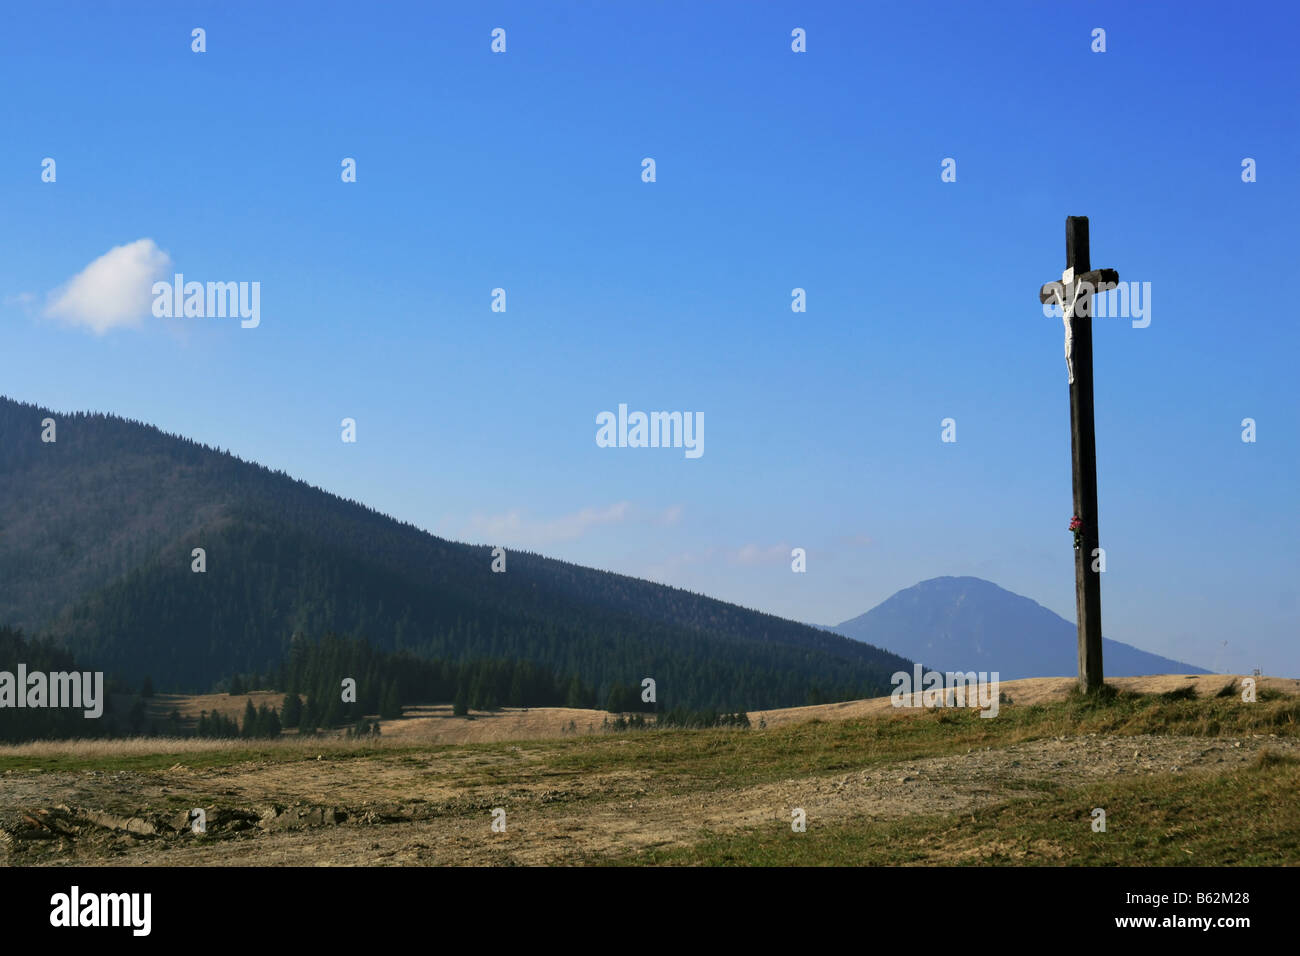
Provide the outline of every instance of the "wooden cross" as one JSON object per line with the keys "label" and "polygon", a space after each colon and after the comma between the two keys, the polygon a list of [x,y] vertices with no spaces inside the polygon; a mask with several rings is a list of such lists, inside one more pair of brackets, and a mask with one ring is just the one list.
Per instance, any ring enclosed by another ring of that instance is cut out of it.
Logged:
{"label": "wooden cross", "polygon": [[1098,544],[1097,493],[1092,361],[1091,294],[1113,287],[1118,281],[1118,272],[1108,269],[1091,270],[1087,217],[1070,217],[1066,221],[1066,268],[1060,281],[1046,284],[1040,289],[1040,303],[1056,302],[1062,306],[1065,329],[1065,354],[1069,379],[1074,513],[1082,523],[1080,544],[1075,553],[1075,572],[1078,644],[1078,679],[1080,688],[1088,693],[1100,691],[1103,685],[1102,644],[1100,601],[1100,573],[1091,569]]}

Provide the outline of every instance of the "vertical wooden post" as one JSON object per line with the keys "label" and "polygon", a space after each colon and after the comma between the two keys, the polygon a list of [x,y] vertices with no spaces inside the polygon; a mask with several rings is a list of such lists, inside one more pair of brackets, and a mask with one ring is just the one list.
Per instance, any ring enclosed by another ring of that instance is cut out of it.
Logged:
{"label": "vertical wooden post", "polygon": [[[1083,523],[1081,547],[1076,551],[1075,562],[1078,649],[1078,678],[1080,689],[1090,693],[1099,691],[1103,686],[1100,573],[1092,570],[1094,550],[1099,547],[1096,453],[1095,442],[1091,297],[1082,297],[1087,314],[1080,316],[1076,311],[1072,320],[1074,382],[1070,386],[1072,465],[1074,512]],[[1078,276],[1090,270],[1088,218],[1070,216],[1066,223],[1067,266]]]}

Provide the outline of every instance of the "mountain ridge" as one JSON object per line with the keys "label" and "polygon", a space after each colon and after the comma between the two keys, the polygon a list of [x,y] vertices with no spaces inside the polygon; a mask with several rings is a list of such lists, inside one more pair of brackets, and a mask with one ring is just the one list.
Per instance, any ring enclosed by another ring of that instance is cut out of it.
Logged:
{"label": "mountain ridge", "polygon": [[[534,661],[604,689],[653,676],[668,703],[731,710],[861,696],[886,691],[890,674],[911,662],[838,635],[684,590],[519,551],[508,552],[506,573],[491,572],[491,547],[453,542],[282,473],[149,425],[102,413],[62,413],[0,397],[0,560],[0,620],[55,639],[85,662],[135,680],[146,674],[175,689],[203,689],[230,673],[265,673],[278,666],[295,632],[317,637],[332,632],[366,638],[380,648],[454,660],[507,657]],[[57,421],[56,441],[41,442],[42,419]],[[205,572],[191,571],[193,548],[205,548]]]}
{"label": "mountain ridge", "polygon": [[[998,670],[1002,679],[1067,676],[1077,673],[1077,626],[1037,602],[984,579],[971,576],[939,576],[898,591],[868,611],[827,629],[884,648],[940,670]],[[1103,637],[1103,668],[1108,675],[1139,676],[1168,673],[1209,674],[1208,670]]]}

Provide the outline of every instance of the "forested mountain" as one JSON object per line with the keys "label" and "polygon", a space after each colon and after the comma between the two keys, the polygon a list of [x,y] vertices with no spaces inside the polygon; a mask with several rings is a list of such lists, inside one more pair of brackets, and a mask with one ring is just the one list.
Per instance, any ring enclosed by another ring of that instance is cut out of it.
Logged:
{"label": "forested mountain", "polygon": [[[136,680],[149,673],[160,689],[202,691],[234,673],[272,673],[283,662],[295,632],[317,637],[329,632],[365,639],[376,648],[453,661],[503,659],[535,662],[561,679],[576,675],[603,700],[612,687],[654,677],[661,698],[677,706],[754,709],[889,693],[889,674],[911,667],[904,659],[838,635],[677,589],[521,552],[509,553],[506,573],[492,573],[490,547],[451,542],[237,457],[136,422],[99,414],[60,414],[0,397],[0,622],[52,637],[75,653],[80,663]],[[193,548],[206,550],[206,572],[191,571]],[[56,421],[55,442],[41,441],[43,419]]]}
{"label": "forested mountain", "polygon": [[[839,633],[905,654],[928,667],[940,670],[998,671],[1002,680],[1051,676],[1074,676],[1077,672],[1077,626],[1030,599],[975,577],[942,577],[925,581],[896,593],[869,612],[835,626]],[[1109,676],[1136,676],[1154,674],[1205,674],[1206,669],[1153,654],[1121,642],[1103,639],[1103,672]]]}

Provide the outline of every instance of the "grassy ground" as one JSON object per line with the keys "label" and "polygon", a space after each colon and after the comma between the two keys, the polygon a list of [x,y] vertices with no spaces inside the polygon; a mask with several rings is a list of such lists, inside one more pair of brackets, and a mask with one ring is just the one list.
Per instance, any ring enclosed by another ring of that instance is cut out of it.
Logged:
{"label": "grassy ground", "polygon": [[[53,742],[0,748],[0,842],[13,863],[261,864],[300,863],[711,864],[1216,864],[1300,863],[1300,698],[1271,692],[1248,704],[1236,693],[1205,697],[1179,689],[1165,694],[1118,693],[1029,705],[1005,704],[993,720],[967,709],[899,710],[859,719],[790,723],[748,730],[655,731],[450,746],[398,739],[285,738],[271,742],[172,740]],[[185,807],[207,808],[211,831],[198,840],[172,819]],[[100,812],[151,821],[152,833],[130,834],[94,821]],[[510,814],[507,834],[492,834],[488,813],[499,805]],[[794,833],[789,825],[794,807],[807,810],[807,832]],[[1090,813],[1096,806],[1107,810],[1107,832],[1093,832]]]}
{"label": "grassy ground", "polygon": [[[593,772],[653,764],[699,781],[758,782],[796,774],[825,773],[887,761],[940,755],[1051,737],[1082,734],[1232,736],[1280,732],[1300,735],[1300,697],[1264,692],[1258,702],[1246,705],[1236,695],[1201,698],[1178,691],[1160,695],[1114,692],[1098,699],[1072,694],[1063,702],[1025,707],[1003,706],[997,719],[985,719],[972,709],[897,710],[880,717],[830,722],[816,719],[762,731],[642,731],[533,742],[547,753],[558,770]],[[188,767],[217,767],[247,762],[290,762],[317,758],[334,760],[379,755],[430,753],[449,748],[424,744],[408,737],[363,739],[286,736],[274,742],[152,738],[42,742],[0,747],[0,770],[163,770],[181,758]],[[498,753],[518,748],[517,742],[461,745],[464,752]]]}
{"label": "grassy ground", "polygon": [[[1003,802],[973,813],[922,816],[883,822],[859,820],[814,827],[799,834],[783,823],[726,835],[704,834],[694,845],[588,861],[618,865],[793,866],[983,865],[1202,866],[1296,865],[1300,859],[1300,758],[1263,751],[1249,767],[1218,775],[1188,776],[1166,775],[1056,790],[1038,797]],[[1093,830],[1093,808],[1108,808],[1105,832]]]}
{"label": "grassy ground", "polygon": [[599,738],[556,749],[553,762],[557,768],[593,772],[653,764],[659,771],[679,775],[694,785],[754,783],[810,774],[826,774],[904,760],[963,753],[974,748],[989,748],[1068,735],[1150,735],[1224,737],[1274,733],[1300,737],[1300,699],[1280,696],[1247,705],[1235,697],[1200,699],[1177,695],[1116,694],[1101,701],[1075,695],[1063,703],[1025,707],[1004,706],[996,719],[986,719],[969,709],[901,711],[880,718],[834,722],[812,721],[760,732],[684,731],[644,733],[632,749],[622,743],[639,735],[626,733],[621,739]]}

